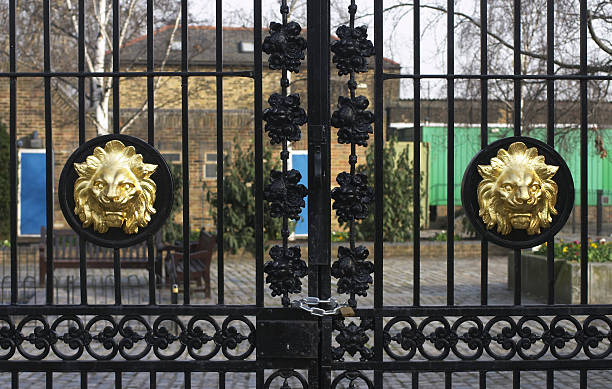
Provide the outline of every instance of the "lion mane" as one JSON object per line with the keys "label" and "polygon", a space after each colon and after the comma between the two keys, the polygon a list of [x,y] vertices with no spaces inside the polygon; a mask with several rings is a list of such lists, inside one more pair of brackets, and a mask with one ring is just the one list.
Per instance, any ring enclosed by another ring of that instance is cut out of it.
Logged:
{"label": "lion mane", "polygon": [[528,148],[521,142],[516,142],[511,144],[508,150],[500,149],[495,157],[491,158],[491,165],[478,165],[478,171],[483,179],[479,184],[477,190],[479,209],[479,214],[488,229],[493,229],[497,224],[497,232],[503,235],[509,234],[512,229],[510,218],[505,206],[505,201],[501,198],[497,188],[497,182],[502,173],[510,166],[519,166],[524,169],[531,169],[541,181],[541,194],[531,210],[531,216],[527,230],[528,235],[540,234],[540,228],[550,227],[552,216],[558,213],[555,207],[557,199],[558,187],[552,179],[559,166],[546,165],[544,156],[539,156],[536,147]]}
{"label": "lion mane", "polygon": [[107,142],[104,148],[96,147],[92,155],[88,156],[84,163],[74,163],[75,169],[79,176],[74,186],[75,212],[83,223],[84,229],[92,225],[95,230],[103,234],[110,228],[105,219],[105,211],[92,190],[92,179],[99,169],[108,164],[127,166],[137,179],[133,184],[139,189],[127,203],[125,207],[126,212],[122,229],[126,234],[133,234],[138,232],[139,227],[144,227],[151,221],[151,215],[157,212],[153,206],[156,196],[156,184],[150,177],[158,165],[144,163],[142,155],[137,154],[133,146],[125,146],[120,140],[112,140]]}

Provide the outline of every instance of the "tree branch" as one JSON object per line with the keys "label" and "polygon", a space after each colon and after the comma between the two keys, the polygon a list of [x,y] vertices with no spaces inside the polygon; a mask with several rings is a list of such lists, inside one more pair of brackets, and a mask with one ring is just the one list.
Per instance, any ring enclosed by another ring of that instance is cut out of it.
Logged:
{"label": "tree branch", "polygon": [[[587,73],[604,72],[608,73],[612,72],[612,65],[587,65]],[[498,34],[487,30],[487,34],[507,48],[514,51],[514,46]],[[455,11],[455,15],[463,18],[480,29],[482,26],[478,20],[471,16],[459,11]],[[545,61],[547,58],[547,54],[541,54],[531,51],[520,49],[520,54]],[[554,62],[557,66],[568,69],[579,70],[581,65],[560,61],[555,58]],[[387,12],[397,8],[408,7],[414,7],[414,3],[399,3],[383,9],[383,12]],[[446,13],[448,12],[446,8],[440,6],[430,5],[420,5],[420,8]],[[368,13],[357,18],[362,18],[373,15],[373,13]]]}
{"label": "tree branch", "polygon": [[593,19],[591,14],[588,10],[587,13],[587,24],[589,32],[593,40],[602,50],[611,55],[612,55],[612,48],[606,45],[599,37],[596,33],[593,26],[592,21]]}

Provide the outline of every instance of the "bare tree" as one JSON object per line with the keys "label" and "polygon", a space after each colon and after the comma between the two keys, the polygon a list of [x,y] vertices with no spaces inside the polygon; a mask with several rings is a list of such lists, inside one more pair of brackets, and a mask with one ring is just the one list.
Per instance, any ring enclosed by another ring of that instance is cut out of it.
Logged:
{"label": "bare tree", "polygon": [[[113,2],[109,0],[86,0],[85,21],[85,61],[86,71],[100,73],[112,71],[112,60],[115,49],[113,35]],[[60,0],[51,2],[50,17],[51,39],[50,46],[52,61],[53,71],[75,71],[77,66],[78,18],[79,13],[77,0]],[[17,0],[17,46],[19,66],[23,69],[40,69],[42,63],[43,43],[43,13],[42,2]],[[87,115],[95,125],[99,135],[109,133],[110,114],[109,107],[113,89],[111,77],[96,76],[90,78],[90,86],[86,93]],[[146,35],[147,17],[146,0],[124,0],[119,3],[119,22],[118,37],[119,49],[132,40]],[[156,55],[155,62],[157,70],[164,70],[174,41],[180,26],[181,15],[179,2],[171,0],[156,0],[153,23],[156,28],[167,26],[171,28],[169,38],[162,47],[156,45]],[[78,89],[76,79],[67,77],[54,77],[52,80],[60,98],[76,108]],[[131,111],[131,116],[121,124],[122,132],[131,126],[147,109],[146,95],[136,109]],[[1,0],[0,5],[0,15],[4,16],[4,20],[8,20],[8,0]],[[157,77],[154,84],[154,93],[166,85],[168,78]],[[1,51],[8,57],[8,33],[3,33],[0,37],[3,42]],[[121,71],[132,70],[135,64],[122,62]],[[165,106],[170,101],[156,102],[156,107]],[[192,49],[189,56],[198,55]]]}
{"label": "bare tree", "polygon": [[[547,13],[546,0],[534,0],[521,3],[521,29],[520,62],[521,74],[535,75],[547,73]],[[487,61],[489,74],[513,74],[514,64],[512,60],[514,52],[513,28],[514,22],[514,0],[490,0],[486,2],[488,8],[487,39],[488,56]],[[574,0],[559,0],[554,2],[555,11],[554,40],[554,73],[558,75],[570,75],[580,72],[580,30],[579,3]],[[589,2],[587,14],[588,50],[586,72],[592,75],[612,75],[612,21],[612,2],[604,0]],[[456,2],[455,12],[456,49],[455,74],[480,74],[481,19],[479,2],[461,2]],[[578,127],[580,105],[579,96],[579,81],[564,80],[555,82],[555,100],[564,102],[563,109],[555,112],[555,122],[568,125],[559,127],[557,133],[562,139]],[[547,93],[546,80],[521,80],[521,123],[527,134],[541,123],[541,112]],[[600,121],[602,103],[611,102],[610,80],[600,80],[588,82],[589,119],[591,123]],[[491,99],[501,101],[510,113],[514,115],[514,92],[513,81],[494,79],[489,82],[489,95]],[[405,18],[412,18],[414,3],[399,0],[385,8],[385,20],[392,21],[392,29],[406,22]],[[456,80],[455,97],[477,100],[480,94],[480,84],[478,80]],[[419,5],[438,22],[445,20],[447,12],[446,2],[438,1]],[[604,139],[596,127],[592,126],[596,146],[601,156],[605,157]],[[443,29],[444,39],[447,30]]]}

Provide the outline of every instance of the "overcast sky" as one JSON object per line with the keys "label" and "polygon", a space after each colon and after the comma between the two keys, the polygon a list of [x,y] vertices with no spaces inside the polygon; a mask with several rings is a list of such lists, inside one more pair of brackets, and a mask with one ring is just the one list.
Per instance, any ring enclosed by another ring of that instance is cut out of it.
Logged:
{"label": "overcast sky", "polygon": [[[421,74],[431,73],[437,74],[446,72],[446,15],[436,11],[426,10],[421,10]],[[413,69],[413,14],[411,8],[406,7],[393,14],[386,15],[384,29],[384,55],[400,63],[403,73],[411,73]],[[223,4],[224,24],[238,26],[252,26],[252,1],[244,0],[225,0]],[[213,24],[215,20],[215,2],[208,0],[190,0],[190,11],[200,22]],[[372,1],[358,0],[357,25],[366,24],[369,29],[369,37],[373,42],[374,38],[372,11],[373,7]],[[263,12],[264,26],[273,20],[280,21],[279,4],[278,0],[263,0]],[[422,97],[444,97],[439,94],[445,90],[445,81],[436,80],[432,81],[425,80],[422,84]],[[332,31],[346,18],[346,10],[351,1],[334,1],[332,13],[333,26]],[[478,9],[473,8],[479,1],[458,1],[455,8],[477,15]],[[297,18],[305,28],[305,1],[302,0],[303,5],[295,11]],[[412,85],[408,80],[403,86],[402,97],[411,97]],[[385,7],[395,4],[398,0],[387,0],[383,2]],[[436,4],[431,0],[428,4]]]}

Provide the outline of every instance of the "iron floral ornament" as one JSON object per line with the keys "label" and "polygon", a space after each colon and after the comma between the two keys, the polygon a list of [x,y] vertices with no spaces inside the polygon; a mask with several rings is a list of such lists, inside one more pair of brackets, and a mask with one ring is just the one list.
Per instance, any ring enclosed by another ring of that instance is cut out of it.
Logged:
{"label": "iron floral ornament", "polygon": [[96,147],[92,155],[88,156],[84,163],[75,163],[74,167],[79,176],[74,185],[75,212],[83,223],[85,229],[93,224],[93,229],[100,233],[106,233],[110,227],[122,228],[126,234],[133,234],[138,232],[139,227],[145,227],[151,219],[151,215],[157,212],[154,207],[157,186],[150,176],[157,170],[157,165],[144,163],[142,154],[137,154],[133,146],[126,146],[119,140],[111,140],[103,147]]}
{"label": "iron floral ornament", "polygon": [[522,249],[536,246],[553,238],[565,224],[573,208],[574,194],[573,180],[569,168],[561,156],[550,146],[536,139],[525,137],[509,137],[493,142],[477,153],[467,167],[463,178],[461,192],[462,202],[467,217],[481,236],[499,245],[514,249]]}
{"label": "iron floral ornament", "polygon": [[270,35],[265,38],[261,49],[270,56],[268,61],[270,69],[277,70],[284,68],[292,72],[298,72],[302,61],[305,57],[304,51],[306,50],[306,40],[300,36],[301,30],[301,26],[296,22],[290,22],[285,25],[275,22],[271,22],[269,31]]}
{"label": "iron floral ornament", "polygon": [[269,134],[271,144],[280,144],[285,141],[299,141],[301,138],[301,133],[300,126],[306,123],[307,119],[306,113],[304,109],[300,107],[300,98],[298,94],[292,94],[288,96],[283,96],[277,93],[273,93],[268,100],[270,107],[263,111],[263,120],[266,121],[265,130]]}

